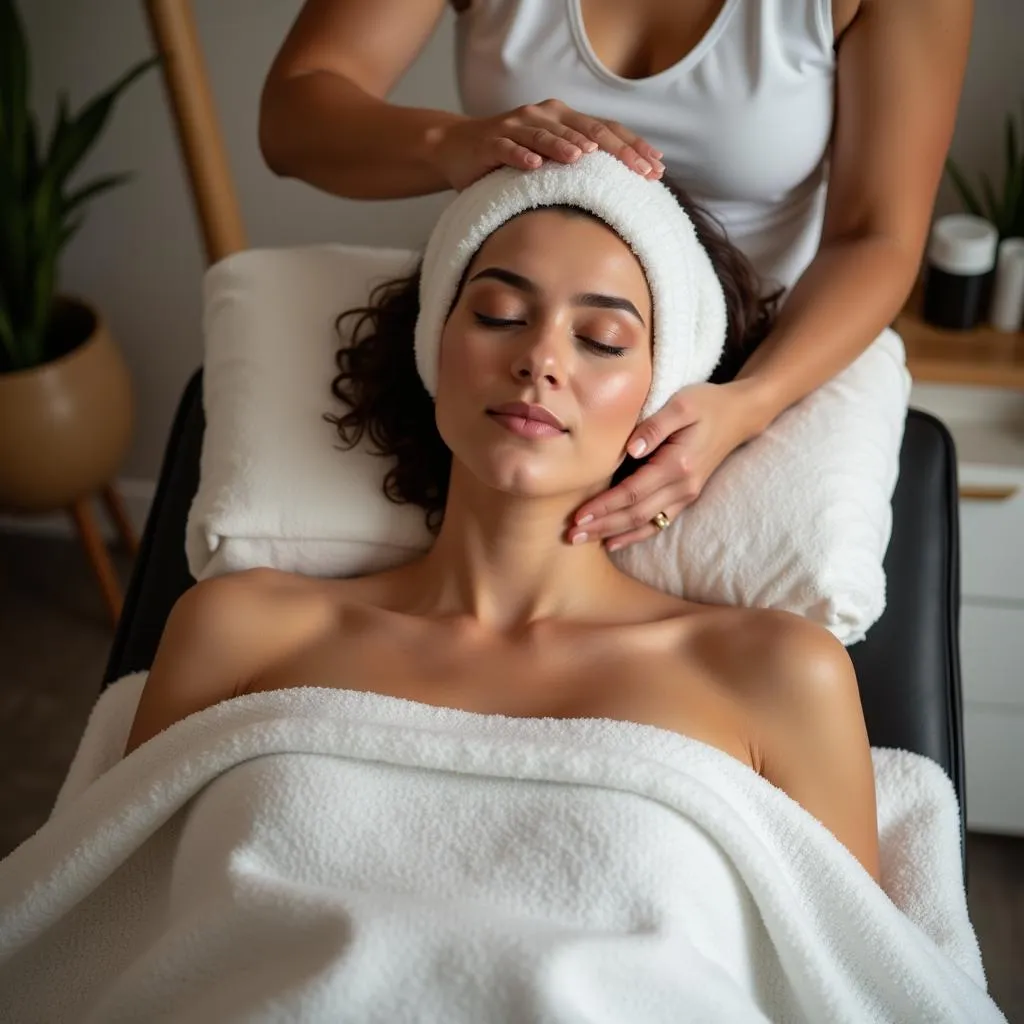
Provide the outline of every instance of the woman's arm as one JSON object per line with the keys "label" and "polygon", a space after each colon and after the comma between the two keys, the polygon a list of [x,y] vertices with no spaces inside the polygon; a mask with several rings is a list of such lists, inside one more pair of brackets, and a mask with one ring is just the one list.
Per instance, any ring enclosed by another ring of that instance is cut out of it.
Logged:
{"label": "woman's arm", "polygon": [[876,796],[872,758],[855,672],[847,652],[833,636],[821,627],[785,614],[771,614],[763,619],[772,636],[762,647],[756,681],[752,677],[746,691],[753,718],[760,773],[823,823],[852,853],[876,882],[880,878]]}
{"label": "woman's arm", "polygon": [[447,0],[307,0],[269,71],[261,98],[259,136],[261,149],[267,163],[277,174],[299,178],[330,193],[356,198],[402,197],[441,191],[450,187],[434,164],[431,149],[439,129],[461,117],[443,111],[398,107],[384,99],[411,65],[439,23]]}
{"label": "woman's arm", "polygon": [[849,365],[897,315],[913,285],[923,253],[936,193],[953,130],[969,45],[973,0],[862,0],[857,15],[838,43],[837,100],[825,221],[819,251],[790,294],[773,331],[737,376],[756,410],[754,433],[767,426],[775,417]]}
{"label": "woman's arm", "polygon": [[569,163],[597,147],[610,152],[643,176],[656,179],[665,171],[658,152],[625,126],[585,115],[551,99],[486,118],[471,118],[451,112],[396,106],[385,99],[419,53],[440,21],[446,0],[307,0],[268,74],[260,106],[260,146],[267,164],[280,175],[298,178],[326,191],[350,198],[399,198],[464,187],[492,169],[506,165],[526,170],[541,164],[543,157]]}

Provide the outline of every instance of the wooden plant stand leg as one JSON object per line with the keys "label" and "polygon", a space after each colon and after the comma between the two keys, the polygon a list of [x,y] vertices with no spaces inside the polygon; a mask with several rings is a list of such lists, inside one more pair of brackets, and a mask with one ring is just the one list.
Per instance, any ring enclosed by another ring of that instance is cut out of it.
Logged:
{"label": "wooden plant stand leg", "polygon": [[127,551],[134,557],[138,555],[139,547],[139,540],[128,515],[123,500],[120,495],[112,484],[105,484],[101,490],[101,496],[105,506]]}
{"label": "wooden plant stand leg", "polygon": [[81,498],[71,506],[70,511],[74,519],[79,535],[92,569],[98,581],[113,624],[116,626],[122,609],[122,598],[119,581],[98,527],[88,498]]}

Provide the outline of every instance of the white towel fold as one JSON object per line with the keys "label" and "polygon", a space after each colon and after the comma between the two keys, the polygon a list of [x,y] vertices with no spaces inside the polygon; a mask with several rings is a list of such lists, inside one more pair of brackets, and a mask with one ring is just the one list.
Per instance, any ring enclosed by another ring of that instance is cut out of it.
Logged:
{"label": "white towel fold", "polygon": [[118,761],[144,677],[138,674],[111,687],[100,700],[50,822],[0,864],[0,1019],[24,1022],[167,1021],[495,1022],[850,1021],[988,1022],[1005,1020],[988,996],[960,876],[958,817],[951,785],[935,763],[900,750],[874,750],[886,894],[827,830],[778,789],[714,747],[652,727],[605,720],[518,719],[474,714],[360,692],[307,688],[245,696],[192,716]]}

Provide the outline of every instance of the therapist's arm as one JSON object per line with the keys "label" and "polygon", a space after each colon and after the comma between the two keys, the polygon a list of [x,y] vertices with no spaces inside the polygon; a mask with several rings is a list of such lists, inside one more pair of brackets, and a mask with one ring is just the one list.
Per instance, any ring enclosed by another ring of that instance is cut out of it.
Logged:
{"label": "therapist's arm", "polygon": [[442,17],[446,0],[307,0],[269,71],[261,97],[259,135],[261,151],[269,167],[279,175],[299,178],[327,192],[354,198],[394,198],[442,191],[450,187],[433,161],[432,144],[439,130],[462,116],[436,110],[399,107],[384,99],[416,58]]}
{"label": "therapist's arm", "polygon": [[913,286],[923,253],[935,198],[952,135],[969,46],[973,0],[862,0],[858,13],[841,38],[837,52],[837,100],[826,214],[819,251],[792,291],[769,338],[755,352],[738,376],[759,414],[758,429],[849,365],[896,318]]}
{"label": "therapist's arm", "polygon": [[385,98],[414,61],[442,18],[446,0],[307,0],[265,79],[260,112],[260,147],[268,166],[278,175],[300,179],[327,192],[352,199],[399,198],[465,187],[494,168],[505,166],[528,170],[548,159],[568,163],[595,149],[606,150],[642,176],[658,180],[664,171],[658,152],[628,127],[572,109],[552,98],[479,119],[433,109],[397,106]]}

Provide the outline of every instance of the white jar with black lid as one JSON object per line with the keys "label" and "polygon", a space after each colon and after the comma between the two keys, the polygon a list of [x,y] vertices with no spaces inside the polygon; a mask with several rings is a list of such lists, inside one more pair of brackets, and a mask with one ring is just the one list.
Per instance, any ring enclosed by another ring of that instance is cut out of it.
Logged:
{"label": "white jar with black lid", "polygon": [[982,317],[986,286],[996,262],[998,246],[998,230],[988,221],[979,217],[958,214],[939,218],[933,226],[928,246],[923,308],[924,319],[933,325],[949,329],[964,330],[974,328]]}

